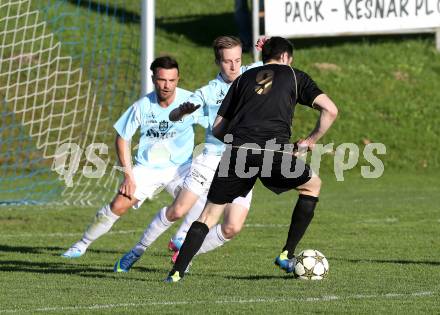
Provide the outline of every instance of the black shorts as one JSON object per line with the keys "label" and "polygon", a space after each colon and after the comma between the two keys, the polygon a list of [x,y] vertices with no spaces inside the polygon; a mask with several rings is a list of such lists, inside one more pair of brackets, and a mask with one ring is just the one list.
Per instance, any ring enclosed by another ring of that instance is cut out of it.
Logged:
{"label": "black shorts", "polygon": [[265,187],[278,194],[291,190],[308,182],[312,176],[312,172],[308,164],[289,153],[273,152],[261,150],[254,150],[239,148],[227,148],[223,155],[215,174],[207,197],[210,202],[217,204],[231,203],[236,198],[240,196],[245,197],[253,187],[258,177]]}

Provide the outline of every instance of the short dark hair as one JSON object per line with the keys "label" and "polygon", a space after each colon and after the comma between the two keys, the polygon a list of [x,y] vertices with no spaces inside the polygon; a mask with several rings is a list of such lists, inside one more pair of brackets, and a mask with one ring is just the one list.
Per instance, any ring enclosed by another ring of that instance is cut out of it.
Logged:
{"label": "short dark hair", "polygon": [[239,38],[238,38],[234,36],[218,36],[214,41],[212,46],[214,51],[216,64],[217,62],[218,64],[221,60],[221,51],[224,49],[229,49],[238,46],[242,47],[242,43]]}
{"label": "short dark hair", "polygon": [[172,69],[176,68],[179,73],[179,67],[177,61],[173,58],[169,56],[163,56],[155,59],[151,64],[150,69],[153,73],[153,75],[155,75],[158,68],[168,69]]}
{"label": "short dark hair", "polygon": [[262,56],[263,64],[270,60],[279,60],[282,54],[287,52],[290,58],[293,56],[293,44],[288,40],[282,37],[270,37],[264,44],[262,51]]}

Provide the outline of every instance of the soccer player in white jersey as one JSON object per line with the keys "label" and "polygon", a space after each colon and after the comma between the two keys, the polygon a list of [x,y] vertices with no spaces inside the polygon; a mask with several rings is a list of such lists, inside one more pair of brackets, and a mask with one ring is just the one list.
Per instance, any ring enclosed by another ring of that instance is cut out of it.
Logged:
{"label": "soccer player in white jersey", "polygon": [[[200,207],[193,207],[198,204],[204,205],[211,182],[225,147],[223,143],[212,135],[212,128],[217,112],[233,81],[250,67],[241,67],[242,44],[238,38],[230,36],[219,36],[213,43],[216,64],[219,66],[220,73],[207,85],[197,90],[188,101],[171,113],[171,120],[177,121],[200,106],[202,107],[205,114],[209,119],[209,125],[206,131],[205,145],[202,153],[194,159],[189,173],[185,179],[184,185],[178,196],[170,206],[162,208],[144,232],[140,240],[134,247],[115,263],[114,272],[127,272],[153,242],[176,221],[188,213],[183,224],[168,246],[177,252],[173,257],[174,260],[192,222],[198,218],[201,212]],[[226,207],[224,222],[212,227],[199,253],[204,253],[219,247],[232,238],[241,230],[248,213],[252,196],[252,191],[247,196],[237,198]],[[259,66],[263,63],[257,63],[250,66]]]}
{"label": "soccer player in white jersey", "polygon": [[[175,122],[169,120],[169,114],[191,96],[192,92],[177,87],[179,79],[179,71],[178,64],[172,57],[164,56],[154,60],[150,67],[155,90],[133,104],[119,119],[114,126],[117,132],[116,139],[116,148],[118,157],[124,172],[124,179],[117,194],[111,203],[106,205],[97,212],[93,221],[86,230],[81,240],[72,245],[62,256],[68,258],[76,258],[82,256],[93,241],[109,231],[115,222],[132,207],[137,208],[148,198],[152,198],[157,191],[165,188],[174,198],[190,168],[194,144],[194,132],[193,125],[197,123],[207,126],[206,118],[201,110],[197,110],[183,119]],[[130,141],[139,127],[141,134],[137,155],[135,157],[135,164],[132,168],[132,158],[130,150]]]}

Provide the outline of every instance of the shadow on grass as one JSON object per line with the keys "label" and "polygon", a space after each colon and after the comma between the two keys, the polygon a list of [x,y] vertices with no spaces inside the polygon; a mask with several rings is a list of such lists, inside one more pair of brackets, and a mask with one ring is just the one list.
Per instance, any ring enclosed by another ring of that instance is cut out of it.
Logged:
{"label": "shadow on grass", "polygon": [[71,4],[97,13],[105,15],[109,17],[115,17],[119,23],[129,24],[133,23],[140,24],[141,18],[139,13],[137,12],[130,11],[122,7],[116,5],[112,6],[106,6],[95,1],[68,0]]}
{"label": "shadow on grass", "polygon": [[[162,30],[168,34],[173,34],[183,35],[187,37],[195,43],[199,45],[210,46],[215,37],[222,35],[229,34],[233,35],[238,33],[235,23],[233,12],[228,13],[207,15],[190,15],[182,17],[156,17],[156,27]],[[135,12],[127,9],[122,6],[114,5],[106,6],[96,1],[67,0],[73,5],[111,18],[115,18],[120,24],[140,24],[141,20],[140,12]]]}
{"label": "shadow on grass", "polygon": [[0,261],[0,271],[19,272],[29,272],[33,273],[54,274],[76,274],[92,272],[108,273],[113,272],[112,268],[109,266],[100,266],[94,267],[86,265],[45,262],[24,261],[18,260],[7,260],[3,261]]}
{"label": "shadow on grass", "polygon": [[[172,34],[183,35],[196,44],[201,46],[210,47],[213,41],[217,36],[224,35],[233,35],[238,33],[232,10],[230,13],[195,15],[190,15],[179,17],[156,17],[156,27],[168,34]],[[301,49],[313,47],[327,47],[338,46],[350,43],[358,43],[373,44],[389,42],[398,42],[411,39],[434,40],[434,34],[403,34],[360,36],[329,37],[300,39],[293,39],[296,48]],[[140,12],[135,12],[128,10],[122,6],[113,5],[107,8],[103,5],[95,1],[68,0],[71,4],[112,18],[113,17],[117,19],[119,23],[128,24],[140,24],[141,19]]]}
{"label": "shadow on grass", "polygon": [[200,46],[211,47],[214,39],[219,36],[224,35],[236,35],[238,32],[235,26],[234,17],[232,13],[221,13],[223,14],[199,15],[191,15],[182,17],[170,18],[160,18],[156,20],[157,27],[162,30],[168,35],[169,34],[183,35],[196,44]]}
{"label": "shadow on grass", "polygon": [[325,47],[332,47],[341,46],[347,44],[366,44],[364,45],[387,43],[396,43],[401,42],[405,40],[434,40],[434,35],[432,34],[422,33],[424,34],[402,34],[382,35],[360,36],[327,37],[305,38],[300,38],[292,40],[296,49],[312,48]]}
{"label": "shadow on grass", "polygon": [[[159,18],[156,22],[157,27],[168,33],[186,36],[190,40],[198,45],[211,47],[213,41],[217,36],[224,35],[233,35],[238,33],[235,25],[233,13],[223,13],[214,15],[191,15],[182,17],[168,18]],[[296,49],[301,49],[325,47],[335,47],[350,44],[366,44],[364,45],[387,43],[398,43],[407,40],[425,40],[434,41],[434,34],[426,33],[420,34],[400,34],[382,35],[360,36],[325,37],[307,38],[301,38],[291,39]]]}
{"label": "shadow on grass", "polygon": [[[48,255],[57,257],[61,262],[42,262],[15,260],[6,260],[0,261],[0,271],[17,272],[24,272],[46,274],[61,274],[76,275],[84,277],[107,278],[112,278],[123,279],[122,275],[113,272],[113,265],[114,261],[110,261],[108,265],[104,265],[93,266],[82,264],[77,264],[78,260],[67,259],[60,256],[66,249],[61,247],[53,246],[50,247],[20,246],[0,245],[0,253],[11,253]],[[158,272],[166,274],[169,270],[168,265],[164,263],[164,268],[160,268],[136,266],[131,270],[146,273],[154,273]],[[122,254],[118,251],[98,250],[89,249],[88,252],[103,254]],[[150,256],[167,256],[169,255],[158,253],[154,253]],[[137,279],[141,281],[146,279]]]}
{"label": "shadow on grass", "polygon": [[440,261],[435,261],[417,260],[395,259],[391,259],[387,260],[383,259],[355,259],[335,258],[330,258],[330,260],[342,261],[354,263],[372,263],[389,264],[393,264],[414,265],[425,265],[440,266]]}
{"label": "shadow on grass", "polygon": [[[46,247],[26,246],[16,246],[4,245],[0,245],[0,252],[25,253],[23,254],[46,254],[48,253],[53,256],[60,256],[63,252],[67,250],[67,248],[51,246]],[[88,249],[87,253],[88,252],[96,253],[101,254],[120,254],[120,252],[118,251],[95,249]]]}
{"label": "shadow on grass", "polygon": [[282,275],[278,276],[268,275],[248,275],[246,276],[226,276],[223,278],[230,280],[248,280],[252,281],[269,280],[279,280],[277,279],[292,280],[294,277],[291,275]]}
{"label": "shadow on grass", "polygon": [[[114,273],[112,265],[108,265],[102,266],[103,265],[94,266],[79,264],[58,263],[52,262],[35,262],[16,260],[6,260],[4,261],[0,261],[0,271],[7,272],[23,272],[37,274],[45,274],[74,275],[89,278],[102,278],[122,280],[128,280],[126,273]],[[165,274],[168,269],[162,268],[133,267],[133,270],[148,273],[155,273],[159,272]],[[129,280],[149,281],[153,281],[145,278],[134,278],[130,276]]]}

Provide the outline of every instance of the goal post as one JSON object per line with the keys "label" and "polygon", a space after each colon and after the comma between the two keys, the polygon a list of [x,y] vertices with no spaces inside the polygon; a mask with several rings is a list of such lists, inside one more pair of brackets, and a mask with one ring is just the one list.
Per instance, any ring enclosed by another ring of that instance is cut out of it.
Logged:
{"label": "goal post", "polygon": [[153,61],[154,57],[155,39],[155,0],[141,0],[142,4],[141,15],[141,86],[141,92],[142,96],[152,91],[153,91],[153,84],[150,78],[150,73],[149,66]]}

